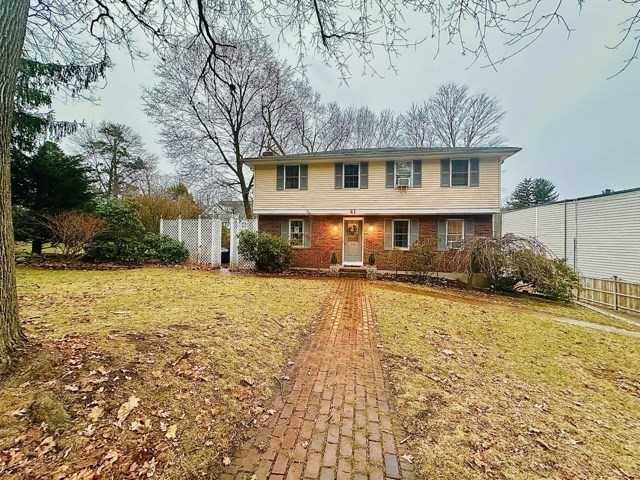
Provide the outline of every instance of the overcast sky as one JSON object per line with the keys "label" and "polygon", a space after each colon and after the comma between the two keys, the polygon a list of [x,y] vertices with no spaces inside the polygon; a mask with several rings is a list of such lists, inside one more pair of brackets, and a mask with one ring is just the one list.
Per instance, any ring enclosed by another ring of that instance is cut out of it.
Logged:
{"label": "overcast sky", "polygon": [[[342,83],[336,69],[311,60],[307,75],[312,86],[320,92],[324,101],[335,101],[343,105],[367,105],[377,111],[388,107],[403,111],[414,101],[422,101],[431,95],[439,85],[452,81],[467,84],[472,91],[482,91],[498,98],[507,114],[501,128],[508,145],[522,147],[523,151],[505,161],[503,173],[503,197],[524,177],[544,177],[554,182],[562,198],[596,194],[607,188],[618,190],[640,186],[640,60],[614,79],[606,79],[619,69],[630,50],[609,50],[604,46],[615,44],[619,40],[618,23],[625,19],[625,12],[611,2],[588,2],[581,15],[574,14],[570,18],[574,30],[568,40],[565,30],[560,27],[547,31],[539,41],[495,70],[483,67],[482,61],[469,68],[470,58],[461,56],[456,46],[443,48],[435,59],[435,45],[427,43],[415,49],[405,51],[394,62],[398,73],[387,70],[388,60],[380,55],[375,64],[384,78],[358,75],[362,64],[355,59],[352,66],[353,78],[346,84]],[[137,61],[133,66],[125,53],[112,55],[116,65],[109,75],[105,88],[97,92],[102,102],[98,105],[84,103],[68,104],[57,102],[54,106],[57,118],[91,121],[110,120],[129,125],[141,134],[150,149],[163,157],[155,127],[142,111],[140,96],[142,87],[154,85],[153,61]],[[500,54],[500,47],[496,44],[493,52]],[[164,169],[171,169],[170,164],[164,161]]]}

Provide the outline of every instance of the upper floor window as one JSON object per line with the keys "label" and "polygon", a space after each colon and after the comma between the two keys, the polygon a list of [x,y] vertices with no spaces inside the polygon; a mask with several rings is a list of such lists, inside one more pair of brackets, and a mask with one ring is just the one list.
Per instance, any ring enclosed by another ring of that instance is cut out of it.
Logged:
{"label": "upper floor window", "polygon": [[300,165],[286,165],[284,168],[284,175],[285,179],[284,186],[285,189],[300,189]]}
{"label": "upper floor window", "polygon": [[411,180],[413,172],[413,161],[395,161],[395,185],[400,185],[398,179],[407,179],[408,184],[405,186],[411,186]]}
{"label": "upper floor window", "polygon": [[352,164],[344,164],[343,179],[343,188],[359,188],[360,186],[359,177],[360,179],[360,163],[354,163]]}
{"label": "upper floor window", "polygon": [[469,159],[441,159],[441,187],[469,186],[474,187],[479,186],[479,179],[480,175],[479,168],[479,158],[473,158]]}
{"label": "upper floor window", "polygon": [[469,159],[456,159],[451,161],[451,186],[469,186]]}
{"label": "upper floor window", "polygon": [[463,219],[447,219],[446,222],[446,249],[460,249],[463,244],[465,236],[465,223]]}

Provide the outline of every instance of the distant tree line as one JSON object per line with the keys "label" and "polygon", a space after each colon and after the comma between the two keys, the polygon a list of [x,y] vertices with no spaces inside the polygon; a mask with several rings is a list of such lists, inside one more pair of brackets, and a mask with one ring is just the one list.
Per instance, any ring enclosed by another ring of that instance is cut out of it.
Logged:
{"label": "distant tree line", "polygon": [[145,109],[152,120],[159,126],[161,139],[168,157],[174,161],[183,179],[199,191],[216,191],[219,196],[240,196],[244,202],[246,215],[251,216],[251,195],[253,179],[243,160],[268,150],[278,155],[352,148],[393,147],[464,147],[501,145],[504,141],[498,129],[505,114],[496,98],[483,93],[471,93],[467,86],[451,83],[440,86],[430,98],[411,105],[405,113],[387,109],[376,112],[366,106],[341,106],[334,102],[323,103],[318,92],[287,63],[277,58],[272,48],[264,40],[244,41],[237,39],[225,39],[224,44],[235,44],[233,48],[220,47],[219,53],[224,54],[228,62],[214,72],[202,72],[202,66],[210,52],[205,44],[196,43],[187,50],[177,48],[167,54],[155,71],[161,81],[143,94]]}

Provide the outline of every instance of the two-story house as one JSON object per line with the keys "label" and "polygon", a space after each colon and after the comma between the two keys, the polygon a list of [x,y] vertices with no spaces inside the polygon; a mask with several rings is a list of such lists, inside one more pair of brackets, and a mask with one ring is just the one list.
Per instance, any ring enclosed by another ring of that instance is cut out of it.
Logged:
{"label": "two-story house", "polygon": [[390,148],[341,150],[317,153],[259,157],[245,160],[255,174],[254,212],[258,217],[258,229],[286,238],[293,247],[293,267],[328,268],[332,252],[336,253],[339,263],[345,266],[360,266],[366,264],[370,253],[375,252],[379,270],[395,269],[399,253],[395,252],[408,250],[413,243],[424,243],[438,250],[456,249],[473,235],[492,236],[493,214],[500,211],[501,167],[504,160],[521,150],[515,147],[493,147],[488,148]]}

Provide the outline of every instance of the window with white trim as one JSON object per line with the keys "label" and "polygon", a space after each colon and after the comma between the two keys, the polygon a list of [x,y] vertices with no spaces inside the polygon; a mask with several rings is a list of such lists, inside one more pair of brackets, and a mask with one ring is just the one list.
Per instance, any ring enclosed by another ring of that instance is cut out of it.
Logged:
{"label": "window with white trim", "polygon": [[284,189],[300,189],[300,165],[285,165],[284,168]]}
{"label": "window with white trim", "polygon": [[394,183],[396,186],[399,184],[397,179],[404,178],[408,179],[409,185],[411,187],[411,182],[413,171],[413,161],[395,161],[395,170]]}
{"label": "window with white trim", "polygon": [[349,164],[345,163],[343,166],[343,188],[347,189],[350,188],[359,188],[360,164],[356,163]]}
{"label": "window with white trim", "polygon": [[450,170],[450,186],[469,186],[470,182],[469,175],[470,177],[470,163],[469,159],[452,159],[450,162],[451,167]]}
{"label": "window with white trim", "polygon": [[304,244],[304,220],[292,219],[289,222],[289,243],[294,247],[302,247]]}
{"label": "window with white trim", "polygon": [[446,248],[454,250],[462,248],[464,240],[464,223],[465,223],[463,219],[448,219],[446,222]]}
{"label": "window with white trim", "polygon": [[400,249],[408,249],[409,247],[410,224],[409,220],[393,220],[393,247]]}

